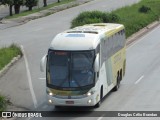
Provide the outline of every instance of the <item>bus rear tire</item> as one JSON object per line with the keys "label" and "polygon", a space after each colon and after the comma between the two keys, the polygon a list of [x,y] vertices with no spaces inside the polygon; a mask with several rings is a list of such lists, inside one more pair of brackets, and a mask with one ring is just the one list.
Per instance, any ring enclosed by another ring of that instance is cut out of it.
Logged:
{"label": "bus rear tire", "polygon": [[120,86],[120,76],[117,76],[117,83],[115,87],[114,86],[113,91],[118,91],[118,90]]}

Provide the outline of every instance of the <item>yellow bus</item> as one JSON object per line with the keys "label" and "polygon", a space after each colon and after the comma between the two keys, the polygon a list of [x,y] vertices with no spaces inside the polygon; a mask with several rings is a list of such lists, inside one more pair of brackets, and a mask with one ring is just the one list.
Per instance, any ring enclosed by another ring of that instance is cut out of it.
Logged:
{"label": "yellow bus", "polygon": [[[118,90],[121,81],[125,74],[126,58],[126,43],[124,26],[120,24],[106,23],[99,23],[95,24],[90,24],[74,28],[63,32],[56,35],[51,44],[46,55],[42,58],[40,66],[42,72],[46,70],[46,87],[48,102],[56,106],[56,107],[61,106],[92,106],[99,107],[101,103],[102,98],[108,93],[112,90]],[[46,68],[44,67],[46,62]]]}

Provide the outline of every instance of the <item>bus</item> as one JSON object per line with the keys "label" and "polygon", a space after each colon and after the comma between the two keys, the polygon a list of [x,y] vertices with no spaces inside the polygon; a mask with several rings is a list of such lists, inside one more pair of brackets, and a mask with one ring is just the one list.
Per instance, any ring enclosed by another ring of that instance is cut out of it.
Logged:
{"label": "bus", "polygon": [[94,24],[89,24],[73,28],[65,31],[56,35],[52,41],[47,54],[41,59],[40,68],[42,72],[46,71],[46,90],[47,94],[48,102],[56,107],[63,106],[91,106],[100,107],[103,97],[112,90],[117,91],[120,85],[120,82],[123,78],[125,74],[126,60],[126,48],[125,29],[122,24],[108,23],[96,23]]}

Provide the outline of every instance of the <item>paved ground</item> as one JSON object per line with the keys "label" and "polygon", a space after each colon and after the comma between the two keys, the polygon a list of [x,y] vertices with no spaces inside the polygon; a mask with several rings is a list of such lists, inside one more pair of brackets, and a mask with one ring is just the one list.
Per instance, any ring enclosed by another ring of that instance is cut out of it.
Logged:
{"label": "paved ground", "polygon": [[[155,111],[160,111],[160,98],[159,94],[160,90],[159,83],[160,85],[159,76],[160,67],[159,63],[160,59],[160,54],[159,50],[160,44],[159,38],[160,30],[160,26],[159,26],[148,34],[143,37],[139,39],[139,41],[131,45],[127,50],[127,70],[126,75],[124,79],[121,84],[119,91],[109,94],[104,100],[101,107],[94,110],[104,111],[117,110],[124,111],[128,110],[130,111],[135,110],[139,110],[148,111],[146,110]],[[3,30],[0,30],[1,37],[0,38],[0,45],[4,45],[9,44],[13,41],[23,45],[25,49],[26,54],[31,72],[32,81],[34,90],[39,104],[44,101],[45,84],[45,80],[39,79],[40,78],[44,78],[45,74],[39,73],[39,63],[40,59],[46,52],[46,50],[50,43],[52,38],[59,32],[69,28],[71,19],[79,13],[77,11],[90,10],[96,9],[105,10],[110,10],[114,8],[116,4],[117,0],[108,0],[114,2],[107,6],[107,0],[99,0],[103,3],[92,2],[88,4],[66,10],[47,17],[28,22],[28,23],[23,25]],[[26,72],[24,58],[23,58],[12,67],[9,71],[3,78],[1,83],[8,81],[1,87],[3,92],[9,96],[14,98],[11,99],[18,105],[24,105],[29,108],[32,102],[31,95],[29,89]],[[41,118],[47,120],[55,119],[64,120],[69,119],[79,120],[83,119],[90,120],[104,120],[108,118],[103,117],[96,118],[83,118],[79,117],[71,118]],[[157,120],[158,118],[137,118],[111,118],[108,119],[114,120]],[[45,105],[38,108],[40,110],[48,110],[48,106]],[[35,118],[25,118],[25,120],[35,120]],[[128,0],[121,0],[120,5],[123,1],[128,2]],[[50,110],[55,110],[53,106]],[[53,24],[47,24],[51,22]],[[13,87],[16,85],[18,87]],[[40,120],[40,118],[36,119]]]}

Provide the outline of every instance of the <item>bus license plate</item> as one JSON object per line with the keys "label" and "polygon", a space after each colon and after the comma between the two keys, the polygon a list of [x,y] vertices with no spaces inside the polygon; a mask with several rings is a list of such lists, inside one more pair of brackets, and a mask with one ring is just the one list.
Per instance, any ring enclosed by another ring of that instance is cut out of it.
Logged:
{"label": "bus license plate", "polygon": [[74,104],[74,101],[66,101],[66,104]]}

